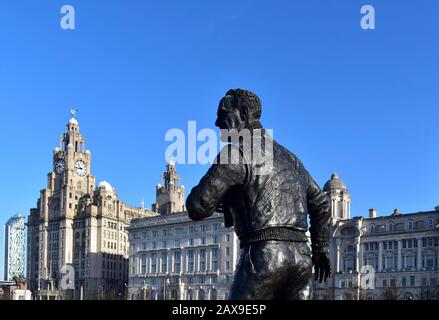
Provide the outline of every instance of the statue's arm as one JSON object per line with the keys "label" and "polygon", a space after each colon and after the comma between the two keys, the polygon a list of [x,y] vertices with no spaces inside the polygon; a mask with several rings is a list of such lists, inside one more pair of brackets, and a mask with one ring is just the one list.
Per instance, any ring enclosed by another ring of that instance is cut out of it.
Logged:
{"label": "statue's arm", "polygon": [[312,247],[313,253],[327,253],[328,249],[330,217],[330,202],[328,197],[320,188],[310,175],[307,173],[309,185],[308,190],[308,207],[310,218],[310,228]]}
{"label": "statue's arm", "polygon": [[[243,183],[245,178],[246,170],[244,165],[239,163],[233,164],[230,161],[224,164],[220,162],[221,158],[221,154],[226,150],[223,149],[217,157],[215,162],[201,180],[199,184],[193,188],[186,201],[186,207],[189,217],[193,220],[199,220],[211,216],[215,211],[217,207],[221,202],[227,191],[232,187]],[[229,156],[230,154],[231,146],[225,146],[224,148],[228,148]]]}

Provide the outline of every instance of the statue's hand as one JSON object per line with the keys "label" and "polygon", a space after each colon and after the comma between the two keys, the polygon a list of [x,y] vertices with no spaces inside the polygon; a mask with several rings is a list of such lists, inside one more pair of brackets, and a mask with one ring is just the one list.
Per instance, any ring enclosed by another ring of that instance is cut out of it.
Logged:
{"label": "statue's hand", "polygon": [[314,267],[315,275],[315,280],[319,280],[321,284],[323,280],[326,282],[328,277],[331,275],[331,267],[330,260],[327,253],[316,253],[318,254],[313,254],[312,259]]}

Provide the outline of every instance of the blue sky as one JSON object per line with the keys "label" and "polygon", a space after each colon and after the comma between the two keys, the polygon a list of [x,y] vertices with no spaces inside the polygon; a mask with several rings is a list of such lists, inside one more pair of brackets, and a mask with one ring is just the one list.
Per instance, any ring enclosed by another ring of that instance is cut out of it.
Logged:
{"label": "blue sky", "polygon": [[[339,1],[231,1],[181,0],[141,1],[18,1],[0,3],[0,29],[2,48],[0,52],[0,145],[2,149],[0,188],[0,224],[17,212],[25,214],[36,204],[40,189],[46,186],[46,175],[51,169],[52,152],[65,128],[71,106],[79,108],[78,119],[93,157],[92,172],[99,180],[108,180],[118,190],[120,199],[137,206],[143,198],[148,205],[154,201],[154,187],[160,180],[167,143],[164,138],[166,131],[172,128],[186,129],[188,120],[196,120],[198,129],[213,128],[218,101],[229,88],[243,87],[257,92],[263,103],[262,124],[274,130],[274,138],[298,155],[319,184],[323,185],[335,170],[345,182],[352,195],[352,216],[363,215],[374,206],[382,216],[399,207],[403,213],[429,210],[439,203],[439,136],[438,129],[439,37],[438,2],[433,0]],[[189,192],[209,167],[200,165],[181,165],[177,167]],[[366,32],[360,28],[360,7],[366,3],[374,5],[376,12],[376,30]],[[76,31],[60,29],[60,7],[70,3],[76,8]]]}

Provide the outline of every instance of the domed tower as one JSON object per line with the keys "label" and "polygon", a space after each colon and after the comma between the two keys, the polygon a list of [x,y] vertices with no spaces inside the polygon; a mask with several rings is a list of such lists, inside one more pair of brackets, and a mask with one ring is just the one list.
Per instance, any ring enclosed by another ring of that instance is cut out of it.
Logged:
{"label": "domed tower", "polygon": [[331,216],[333,219],[342,220],[350,219],[350,209],[351,197],[349,192],[344,182],[340,179],[336,173],[333,173],[330,180],[325,183],[323,190],[329,196],[331,203]]}
{"label": "domed tower", "polygon": [[176,165],[172,158],[168,162],[166,166],[166,171],[162,175],[162,183],[156,186],[156,203],[153,204],[153,211],[157,212],[161,214],[168,214],[176,212],[180,212],[185,211],[184,197],[184,193],[185,189],[183,185],[180,185],[180,177],[176,170]]}

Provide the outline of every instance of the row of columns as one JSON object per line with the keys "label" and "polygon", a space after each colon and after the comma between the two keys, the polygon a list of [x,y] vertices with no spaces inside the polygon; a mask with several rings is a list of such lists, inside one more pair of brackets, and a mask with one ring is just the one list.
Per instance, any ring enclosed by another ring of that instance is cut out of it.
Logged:
{"label": "row of columns", "polygon": [[[355,272],[360,272],[360,267],[365,264],[364,257],[364,251],[361,247],[358,237],[354,243],[356,248],[356,254],[355,258],[356,264]],[[422,270],[422,239],[414,239],[417,243],[417,255],[416,266],[415,266],[417,270]],[[342,272],[341,259],[341,243],[339,239],[336,243],[336,272]],[[384,268],[383,253],[383,240],[378,243],[378,272],[382,272]],[[397,262],[396,269],[400,271],[403,267],[402,256],[402,239],[398,241],[397,258]],[[439,245],[438,248],[436,266],[437,268],[439,265]]]}
{"label": "row of columns", "polygon": [[[191,259],[194,263],[194,271],[200,271],[201,262],[205,261],[206,265],[205,271],[217,271],[213,269],[213,251],[211,247],[210,249],[206,249],[206,254],[204,260],[203,260],[201,256],[200,249],[194,250],[194,258],[189,258],[189,250],[177,251],[173,251],[169,250],[165,251],[159,251],[155,253],[148,253],[146,254],[147,258],[146,263],[146,273],[153,273],[153,255],[155,254],[156,264],[156,269],[154,273],[166,273],[164,272],[175,273],[176,271],[176,264],[175,253],[179,251],[181,255],[180,260],[180,272],[189,272],[189,262]],[[140,272],[135,273],[142,273],[143,259],[144,254],[139,254],[137,257],[138,262],[136,264],[137,268]],[[163,270],[163,258],[162,254],[166,252],[166,260],[167,270]]]}

